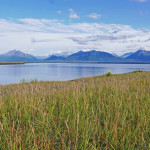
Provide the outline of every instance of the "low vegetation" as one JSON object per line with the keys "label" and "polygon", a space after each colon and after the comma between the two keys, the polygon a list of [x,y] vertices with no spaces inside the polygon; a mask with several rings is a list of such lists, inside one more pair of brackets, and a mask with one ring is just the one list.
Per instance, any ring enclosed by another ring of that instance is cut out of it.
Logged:
{"label": "low vegetation", "polygon": [[118,149],[116,150],[130,149],[145,150],[150,149],[150,76],[150,72],[138,72],[119,75],[106,75],[75,80],[64,82],[46,82],[22,83],[14,85],[10,85],[0,86],[0,149],[6,150],[23,149],[21,150],[32,149],[38,150],[43,149],[85,149],[89,150],[94,149],[107,149],[111,150]]}
{"label": "low vegetation", "polygon": [[108,77],[112,76],[112,74],[113,73],[109,72],[105,75]]}
{"label": "low vegetation", "polygon": [[133,73],[142,72],[144,71],[142,70],[137,70],[133,71]]}
{"label": "low vegetation", "polygon": [[34,79],[29,80],[23,79],[19,82],[21,83],[37,83],[38,81],[36,78]]}

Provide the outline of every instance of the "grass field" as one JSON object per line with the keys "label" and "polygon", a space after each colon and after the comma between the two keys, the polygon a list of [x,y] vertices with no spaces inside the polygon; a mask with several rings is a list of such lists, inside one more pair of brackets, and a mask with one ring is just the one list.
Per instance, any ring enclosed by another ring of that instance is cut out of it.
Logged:
{"label": "grass field", "polygon": [[43,82],[21,83],[22,84],[0,86],[0,150],[28,150],[32,149],[36,150],[45,149],[62,149],[71,150],[76,149],[91,150],[100,149],[131,150],[135,149],[140,150],[146,150],[150,149],[150,72],[136,72],[128,74],[114,75],[108,74],[103,76],[84,78],[76,80],[63,82]]}

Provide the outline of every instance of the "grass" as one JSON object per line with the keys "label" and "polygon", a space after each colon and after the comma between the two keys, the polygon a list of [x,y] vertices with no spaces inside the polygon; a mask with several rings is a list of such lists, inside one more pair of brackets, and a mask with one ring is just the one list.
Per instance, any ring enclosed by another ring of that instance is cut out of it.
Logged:
{"label": "grass", "polygon": [[142,72],[144,71],[142,70],[137,70],[133,71],[133,73]]}
{"label": "grass", "polygon": [[48,82],[24,83],[13,85],[0,86],[0,149],[11,150],[23,150],[30,149],[28,150],[53,149],[65,149],[69,150],[76,149],[85,149],[89,150],[94,149],[124,150],[129,149],[145,150],[150,149],[150,76],[150,72],[138,72],[126,74],[109,76],[109,79],[106,75],[87,78],[83,78],[76,80],[64,82]]}
{"label": "grass", "polygon": [[109,72],[105,75],[108,77],[112,76],[113,74],[110,72]]}
{"label": "grass", "polygon": [[39,81],[35,78],[36,79],[27,80],[23,78],[24,79],[21,79],[20,83],[37,83]]}

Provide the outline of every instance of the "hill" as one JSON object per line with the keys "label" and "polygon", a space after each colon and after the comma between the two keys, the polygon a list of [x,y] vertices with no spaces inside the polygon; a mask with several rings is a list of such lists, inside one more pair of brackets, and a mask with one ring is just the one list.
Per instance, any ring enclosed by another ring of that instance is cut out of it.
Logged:
{"label": "hill", "polygon": [[125,58],[129,60],[130,58],[130,60],[139,61],[150,61],[150,51],[143,50],[139,50],[129,56]]}
{"label": "hill", "polygon": [[80,51],[71,55],[66,58],[67,61],[123,61],[124,59],[114,56],[113,55],[106,52],[91,50],[93,51],[89,51],[83,52],[85,51]]}
{"label": "hill", "polygon": [[0,55],[0,62],[35,62],[39,60],[35,57],[29,54],[26,54],[22,52],[19,50],[12,50],[8,52]]}
{"label": "hill", "polygon": [[65,60],[65,57],[63,56],[59,56],[53,55],[45,59],[47,61],[52,61]]}

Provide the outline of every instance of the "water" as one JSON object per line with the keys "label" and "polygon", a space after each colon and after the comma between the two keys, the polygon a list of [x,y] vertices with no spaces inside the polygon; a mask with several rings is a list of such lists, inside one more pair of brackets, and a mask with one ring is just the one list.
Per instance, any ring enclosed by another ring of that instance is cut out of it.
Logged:
{"label": "water", "polygon": [[92,64],[86,63],[26,63],[28,64],[14,65],[0,65],[0,84],[4,84],[17,83],[22,82],[20,81],[24,79],[26,80],[30,80],[34,79],[46,81],[61,81],[72,80],[78,78],[92,76],[102,75],[108,73],[106,72],[110,72],[114,74],[127,73],[136,70],[150,71],[150,64],[98,64],[90,63]]}

